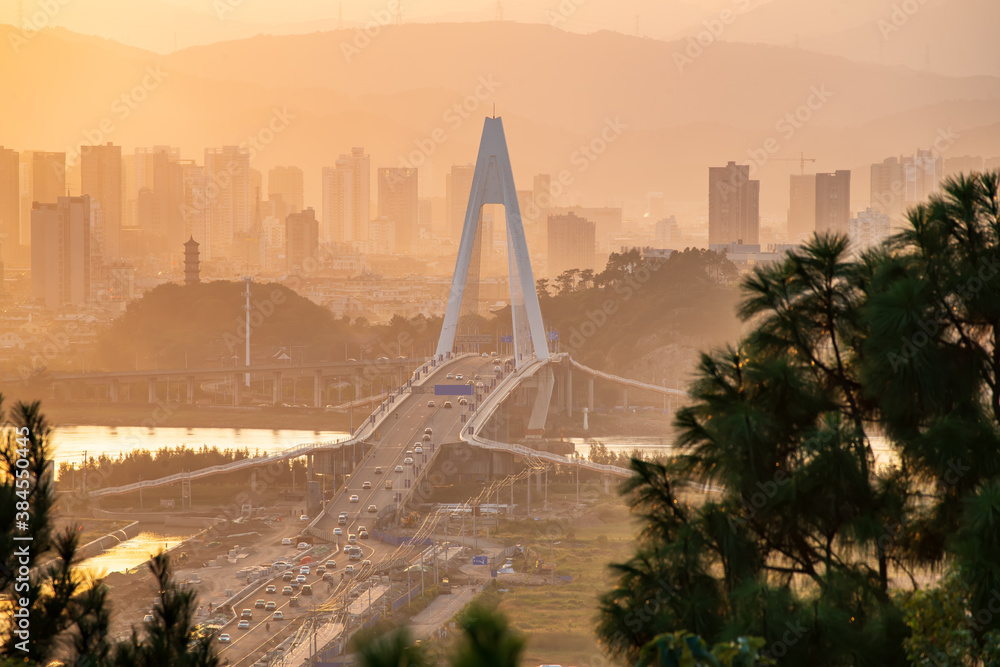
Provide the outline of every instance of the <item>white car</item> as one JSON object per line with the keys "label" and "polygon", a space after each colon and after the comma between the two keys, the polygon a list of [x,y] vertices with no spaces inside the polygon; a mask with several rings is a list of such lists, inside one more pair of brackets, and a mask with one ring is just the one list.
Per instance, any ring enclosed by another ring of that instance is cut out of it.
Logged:
{"label": "white car", "polygon": [[218,637],[218,641],[221,643],[227,644],[231,642],[231,636],[227,633],[223,633]]}
{"label": "white car", "polygon": [[413,463],[413,458],[411,457],[407,457],[403,460],[404,465],[412,465]]}
{"label": "white car", "polygon": [[416,445],[413,451],[418,454],[422,454],[423,452],[422,446],[418,445]]}
{"label": "white car", "polygon": [[283,620],[284,616],[283,617],[283,612],[279,610],[280,611],[275,611],[273,615],[272,616],[272,620]]}
{"label": "white car", "polygon": [[358,495],[351,495],[349,499],[349,502],[354,503],[358,503],[359,499]]}
{"label": "white car", "polygon": [[435,404],[433,400],[429,401],[428,400],[427,407],[430,408],[434,408],[435,406]]}
{"label": "white car", "polygon": [[250,624],[248,620],[241,620],[238,624],[238,629],[242,630],[249,629]]}
{"label": "white car", "polygon": [[457,374],[455,377],[456,380],[462,380],[464,379],[462,374]]}
{"label": "white car", "polygon": [[303,574],[301,574],[296,577],[295,581],[299,582],[301,584],[305,582],[307,577]]}
{"label": "white car", "polygon": [[336,527],[333,532],[334,532],[334,535],[339,536],[343,535],[343,531],[340,527]]}
{"label": "white car", "polygon": [[309,575],[310,573],[310,567],[307,565],[305,565],[300,567],[299,574],[302,575]]}
{"label": "white car", "polygon": [[353,564],[349,564],[345,566],[345,571],[344,569],[345,574],[352,575],[354,574],[355,570]]}
{"label": "white car", "polygon": [[377,506],[374,504],[370,504],[367,509],[367,512],[372,513],[377,513]]}
{"label": "white car", "polygon": [[488,358],[489,356],[489,354],[485,352],[481,354],[482,359],[483,358]]}
{"label": "white car", "polygon": [[450,373],[449,373],[446,375],[446,379],[455,379],[455,378],[454,374]]}
{"label": "white car", "polygon": [[287,537],[282,539],[282,543],[281,541],[282,546],[291,546],[293,543],[292,539]]}
{"label": "white car", "polygon": [[430,435],[433,433],[433,429],[431,427],[427,427],[424,429],[424,433]]}
{"label": "white car", "polygon": [[300,515],[299,519],[303,522],[308,522],[309,520],[309,516],[307,515]]}
{"label": "white car", "polygon": [[394,470],[395,470],[396,473],[401,473],[403,472],[403,468],[401,465],[397,465]]}
{"label": "white car", "polygon": [[364,490],[368,490],[372,488],[372,484],[368,481],[364,481],[366,482],[363,482],[362,489]]}
{"label": "white car", "polygon": [[312,546],[308,543],[304,542],[300,542],[297,546],[297,550],[306,550],[310,548]]}

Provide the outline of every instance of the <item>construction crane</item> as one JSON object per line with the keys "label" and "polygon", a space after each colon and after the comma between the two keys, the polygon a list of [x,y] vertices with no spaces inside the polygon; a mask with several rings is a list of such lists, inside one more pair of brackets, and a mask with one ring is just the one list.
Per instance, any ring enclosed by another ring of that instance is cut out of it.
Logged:
{"label": "construction crane", "polygon": [[770,158],[777,161],[791,161],[800,163],[800,173],[804,175],[804,168],[806,162],[816,162],[816,158],[805,158],[804,153],[800,152],[800,158]]}

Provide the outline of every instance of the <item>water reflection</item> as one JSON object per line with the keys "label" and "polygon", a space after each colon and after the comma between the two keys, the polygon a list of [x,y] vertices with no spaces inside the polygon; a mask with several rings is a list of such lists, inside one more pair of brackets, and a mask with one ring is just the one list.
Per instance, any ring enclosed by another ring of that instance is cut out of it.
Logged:
{"label": "water reflection", "polygon": [[120,572],[140,566],[159,550],[174,547],[190,535],[178,535],[149,531],[143,531],[134,537],[99,555],[85,560],[79,564],[78,569],[86,571],[96,576],[101,576],[116,572]]}

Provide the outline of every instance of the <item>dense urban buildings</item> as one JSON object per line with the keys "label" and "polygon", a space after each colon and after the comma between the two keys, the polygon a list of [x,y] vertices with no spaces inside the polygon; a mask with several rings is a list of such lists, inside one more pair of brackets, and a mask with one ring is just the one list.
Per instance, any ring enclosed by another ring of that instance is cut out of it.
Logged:
{"label": "dense urban buildings", "polygon": [[877,245],[886,239],[890,233],[889,216],[870,207],[860,212],[849,221],[848,235],[852,252],[859,254]]}
{"label": "dense urban buildings", "polygon": [[17,151],[0,146],[0,259],[7,267],[18,260],[21,246],[20,223],[20,179],[19,156]]}
{"label": "dense urban buildings", "polygon": [[398,167],[394,168],[378,168],[378,214],[394,224],[394,246],[396,252],[409,253],[413,248],[417,238],[419,208],[418,199],[418,169]]}
{"label": "dense urban buildings", "polygon": [[106,262],[116,261],[121,258],[121,239],[123,192],[122,154],[120,146],[116,146],[110,143],[100,146],[81,146],[81,194],[90,196],[92,202],[99,204],[102,217],[102,232],[101,255]]}
{"label": "dense urban buildings", "polygon": [[311,206],[300,212],[289,214],[286,220],[286,253],[287,269],[289,273],[307,270],[307,259],[316,261],[319,244],[319,223]]}

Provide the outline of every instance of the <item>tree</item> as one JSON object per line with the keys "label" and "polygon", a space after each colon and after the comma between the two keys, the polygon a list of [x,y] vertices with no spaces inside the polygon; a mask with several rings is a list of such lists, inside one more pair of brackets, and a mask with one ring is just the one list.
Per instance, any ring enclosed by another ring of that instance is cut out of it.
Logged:
{"label": "tree", "polygon": [[[16,510],[0,513],[0,591],[15,600],[14,624],[5,625],[0,656],[8,660],[45,664],[57,657],[73,667],[161,666],[215,667],[219,664],[211,634],[199,635],[195,628],[196,593],[179,590],[171,577],[169,558],[162,553],[153,557],[148,567],[157,580],[160,600],[153,609],[154,620],[144,624],[141,634],[135,627],[130,638],[114,643],[109,640],[110,614],[106,587],[101,580],[86,581],[73,569],[77,562],[78,534],[68,529],[53,537],[54,497],[51,430],[38,402],[17,404],[9,417],[4,413],[0,395],[0,421],[3,425],[3,447],[0,451],[0,505]],[[30,635],[19,635],[17,621],[22,606],[26,611]]]}
{"label": "tree", "polygon": [[480,605],[474,605],[464,611],[458,618],[463,634],[450,661],[451,667],[518,667],[525,647],[525,638],[511,629],[507,620],[499,611]]}
{"label": "tree", "polygon": [[[688,628],[713,641],[731,641],[739,632],[762,636],[769,654],[779,647],[790,665],[904,664],[914,656],[899,597],[892,592],[894,577],[919,587],[914,568],[954,563],[968,592],[957,619],[989,608],[991,592],[1000,589],[1000,317],[1000,173],[950,179],[941,193],[909,213],[910,227],[883,246],[854,258],[842,236],[819,236],[778,263],[758,269],[743,282],[744,298],[739,312],[749,329],[739,344],[703,355],[692,390],[693,404],[677,414],[679,456],[663,467],[633,461],[635,476],[623,490],[645,527],[634,558],[615,567],[618,583],[603,599],[599,632],[611,653],[634,659],[653,635]],[[714,491],[696,508],[681,503],[674,488],[690,481],[712,484]],[[1000,623],[1000,615],[986,613],[971,631],[971,640],[982,648]],[[872,432],[883,432],[899,464],[875,466]],[[664,581],[651,603],[648,585]],[[783,635],[787,628],[797,629],[794,643]]]}

